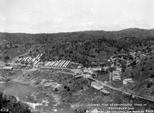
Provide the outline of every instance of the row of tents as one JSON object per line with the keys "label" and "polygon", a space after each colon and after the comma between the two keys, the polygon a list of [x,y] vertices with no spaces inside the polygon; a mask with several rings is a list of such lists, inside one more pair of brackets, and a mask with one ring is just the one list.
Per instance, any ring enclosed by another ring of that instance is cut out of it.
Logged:
{"label": "row of tents", "polygon": [[60,60],[58,61],[50,61],[46,62],[44,66],[49,67],[64,67],[64,68],[68,66],[70,62],[71,61],[65,60]]}
{"label": "row of tents", "polygon": [[43,54],[38,54],[37,56],[33,58],[30,56],[25,57],[21,58],[19,58],[18,57],[17,62],[22,62],[33,63],[34,65],[38,63],[39,62],[41,57]]}

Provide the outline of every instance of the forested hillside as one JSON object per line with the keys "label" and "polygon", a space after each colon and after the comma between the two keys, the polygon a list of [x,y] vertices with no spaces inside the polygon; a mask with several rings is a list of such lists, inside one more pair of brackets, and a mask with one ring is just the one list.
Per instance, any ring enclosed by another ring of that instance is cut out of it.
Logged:
{"label": "forested hillside", "polygon": [[[12,48],[17,49],[24,51],[28,50],[29,48],[33,48],[32,52],[31,50],[31,55],[34,55],[38,53],[44,53],[44,55],[42,58],[43,61],[48,60],[52,60],[65,59],[78,62],[83,64],[86,66],[90,66],[92,62],[94,62],[98,63],[102,62],[104,58],[108,57],[114,54],[121,53],[119,52],[137,51],[141,50],[147,52],[152,52],[154,43],[154,31],[152,30],[136,29],[125,29],[125,30],[109,32],[103,31],[88,31],[78,32],[66,33],[44,34],[33,34],[11,33],[0,33],[0,40],[3,41],[4,45],[5,46],[1,46],[2,50],[5,54],[3,57],[9,56],[7,51],[12,50]],[[20,51],[17,55],[23,52]]]}

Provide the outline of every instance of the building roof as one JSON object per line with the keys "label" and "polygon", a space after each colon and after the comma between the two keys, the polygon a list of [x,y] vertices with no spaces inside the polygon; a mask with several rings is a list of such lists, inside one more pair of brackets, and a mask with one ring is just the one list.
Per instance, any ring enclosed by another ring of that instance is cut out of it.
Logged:
{"label": "building roof", "polygon": [[104,93],[109,94],[109,91],[108,91],[104,89],[100,90]]}
{"label": "building roof", "polygon": [[92,76],[89,74],[83,74],[82,73],[83,77],[87,78]]}
{"label": "building roof", "polygon": [[120,75],[120,72],[118,71],[113,71],[113,73],[112,71],[113,75]]}
{"label": "building roof", "polygon": [[126,78],[128,79],[124,79],[124,81],[134,81],[130,78]]}
{"label": "building roof", "polygon": [[91,86],[95,88],[98,88],[99,89],[104,87],[100,84],[96,82],[91,82]]}
{"label": "building roof", "polygon": [[100,67],[96,67],[91,69],[94,71],[101,71],[103,69]]}
{"label": "building roof", "polygon": [[113,80],[121,80],[121,77],[119,76],[113,76]]}
{"label": "building roof", "polygon": [[7,66],[3,67],[3,69],[13,69],[13,67],[11,66]]}

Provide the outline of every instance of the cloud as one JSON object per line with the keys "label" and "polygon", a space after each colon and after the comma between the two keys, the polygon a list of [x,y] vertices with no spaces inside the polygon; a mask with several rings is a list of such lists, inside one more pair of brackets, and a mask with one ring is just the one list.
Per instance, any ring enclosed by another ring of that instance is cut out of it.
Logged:
{"label": "cloud", "polygon": [[80,25],[86,27],[88,26],[91,26],[95,24],[94,22],[85,22]]}
{"label": "cloud", "polygon": [[152,4],[152,0],[0,0],[0,20],[1,28],[3,27],[7,30],[17,31],[34,32],[51,32],[66,31],[87,30],[91,29],[92,30],[115,30],[128,27],[154,27],[153,21],[154,19],[154,8]]}
{"label": "cloud", "polygon": [[57,18],[53,19],[53,22],[57,23],[61,23],[65,21],[65,19],[63,18]]}
{"label": "cloud", "polygon": [[94,8],[89,9],[91,10],[92,13],[94,10]]}
{"label": "cloud", "polygon": [[1,22],[2,21],[5,21],[5,17],[0,17]]}
{"label": "cloud", "polygon": [[38,11],[35,9],[17,9],[13,11],[16,13],[28,13],[34,11]]}

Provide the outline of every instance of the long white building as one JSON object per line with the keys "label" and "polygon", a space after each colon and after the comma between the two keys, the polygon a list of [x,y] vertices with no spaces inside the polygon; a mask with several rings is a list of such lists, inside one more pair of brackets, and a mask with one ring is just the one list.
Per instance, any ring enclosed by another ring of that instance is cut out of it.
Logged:
{"label": "long white building", "polygon": [[53,61],[48,65],[53,66],[53,64],[56,62]]}
{"label": "long white building", "polygon": [[61,67],[62,67],[62,66],[65,62],[65,60],[62,60],[60,64],[57,66]]}
{"label": "long white building", "polygon": [[67,67],[67,65],[68,65],[70,61],[66,61],[64,65],[63,66],[63,67]]}

